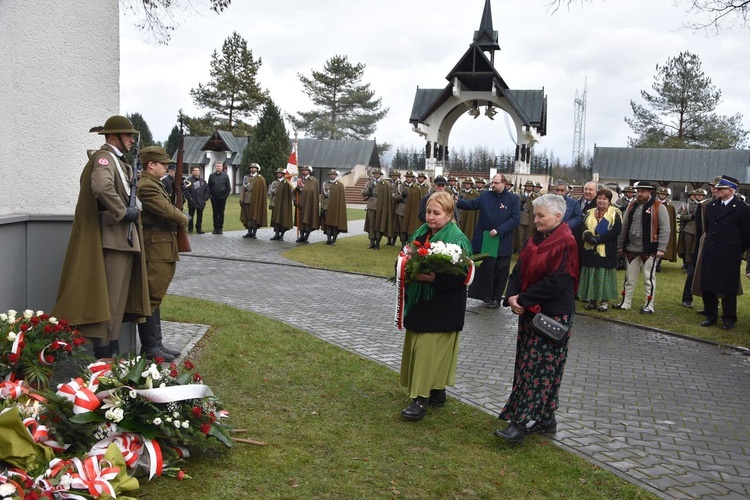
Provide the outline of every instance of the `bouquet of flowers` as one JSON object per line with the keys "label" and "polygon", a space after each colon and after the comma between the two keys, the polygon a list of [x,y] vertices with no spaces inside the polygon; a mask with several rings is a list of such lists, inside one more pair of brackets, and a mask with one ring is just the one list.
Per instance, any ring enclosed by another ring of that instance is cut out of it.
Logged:
{"label": "bouquet of flowers", "polygon": [[59,320],[40,311],[25,310],[20,315],[14,310],[10,310],[5,313],[0,313],[0,377],[10,381],[24,380],[31,385],[43,388],[48,386],[50,378],[54,372],[55,365],[62,361],[85,355],[84,345],[85,341],[78,330],[74,329],[65,320]]}

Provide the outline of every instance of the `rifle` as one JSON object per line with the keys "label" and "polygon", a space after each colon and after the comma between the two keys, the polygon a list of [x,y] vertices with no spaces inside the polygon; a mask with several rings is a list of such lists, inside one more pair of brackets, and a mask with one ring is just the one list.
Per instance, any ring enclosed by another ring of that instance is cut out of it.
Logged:
{"label": "rifle", "polygon": [[[133,170],[132,179],[130,183],[130,188],[129,207],[135,207],[137,203],[137,198],[136,194],[137,188],[138,172],[142,169],[139,156],[140,152],[140,140],[141,136],[139,133],[135,146],[135,167]],[[128,244],[131,248],[134,246],[133,237],[133,229],[135,222],[129,223],[127,239]]]}
{"label": "rifle", "polygon": [[[184,180],[183,175],[184,137],[182,122],[180,120],[180,132],[178,149],[176,170],[179,175],[179,181],[176,174],[173,189],[173,202],[175,207],[182,211],[184,202],[183,197],[183,184]],[[192,248],[186,231],[184,227],[178,225],[177,232],[178,252],[191,252]]]}

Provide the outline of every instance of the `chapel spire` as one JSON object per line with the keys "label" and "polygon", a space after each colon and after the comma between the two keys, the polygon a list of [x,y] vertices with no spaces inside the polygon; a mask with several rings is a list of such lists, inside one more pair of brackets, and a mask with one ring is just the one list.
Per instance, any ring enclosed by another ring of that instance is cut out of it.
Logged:
{"label": "chapel spire", "polygon": [[479,30],[474,32],[474,37],[473,42],[481,51],[488,51],[491,53],[490,58],[494,64],[494,50],[501,50],[498,41],[498,32],[493,29],[492,16],[490,4],[490,0],[485,0],[484,8],[480,24]]}

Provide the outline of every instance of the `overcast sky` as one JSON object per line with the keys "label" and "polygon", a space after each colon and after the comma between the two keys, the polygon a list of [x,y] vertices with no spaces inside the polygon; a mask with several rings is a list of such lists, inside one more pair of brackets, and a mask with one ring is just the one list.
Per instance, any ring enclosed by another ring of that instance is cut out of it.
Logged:
{"label": "overcast sky", "polygon": [[[256,59],[262,58],[259,81],[282,111],[292,114],[312,109],[296,74],[320,70],[333,55],[347,55],[351,62],[366,64],[364,77],[391,111],[379,124],[374,138],[395,147],[423,147],[425,141],[412,131],[408,121],[416,88],[445,88],[447,74],[468,48],[480,23],[485,0],[433,0],[429,1],[389,0],[252,1],[237,0],[220,16],[204,8],[175,15],[179,25],[166,46],[150,42],[133,24],[138,20],[131,15],[121,16],[121,112],[143,114],[156,140],[166,140],[180,108],[193,117],[205,112],[194,107],[188,91],[208,81],[211,55],[234,30],[245,38]],[[544,89],[548,99],[548,133],[536,147],[538,153],[549,149],[567,163],[572,156],[575,90],[582,94],[587,77],[586,149],[593,152],[593,146],[624,147],[631,131],[623,119],[631,116],[630,99],[641,103],[640,90],[650,90],[657,65],[687,49],[700,57],[704,71],[722,93],[721,114],[743,113],[745,128],[750,128],[750,58],[747,54],[750,32],[737,27],[713,36],[683,28],[684,23],[701,19],[685,16],[684,7],[674,5],[674,0],[597,0],[590,6],[547,12],[547,0],[491,0],[494,28],[498,31],[501,50],[495,53],[495,67],[511,89]],[[514,147],[501,112],[491,121],[482,114],[477,120],[467,115],[454,126],[449,144],[452,151],[482,145],[501,153]]]}

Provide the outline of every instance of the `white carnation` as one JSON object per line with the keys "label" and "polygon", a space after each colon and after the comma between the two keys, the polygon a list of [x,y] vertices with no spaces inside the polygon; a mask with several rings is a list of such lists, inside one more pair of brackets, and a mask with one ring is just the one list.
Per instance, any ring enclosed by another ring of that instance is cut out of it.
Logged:
{"label": "white carnation", "polygon": [[34,312],[32,310],[28,309],[23,312],[23,316],[25,319],[29,319],[34,316]]}

